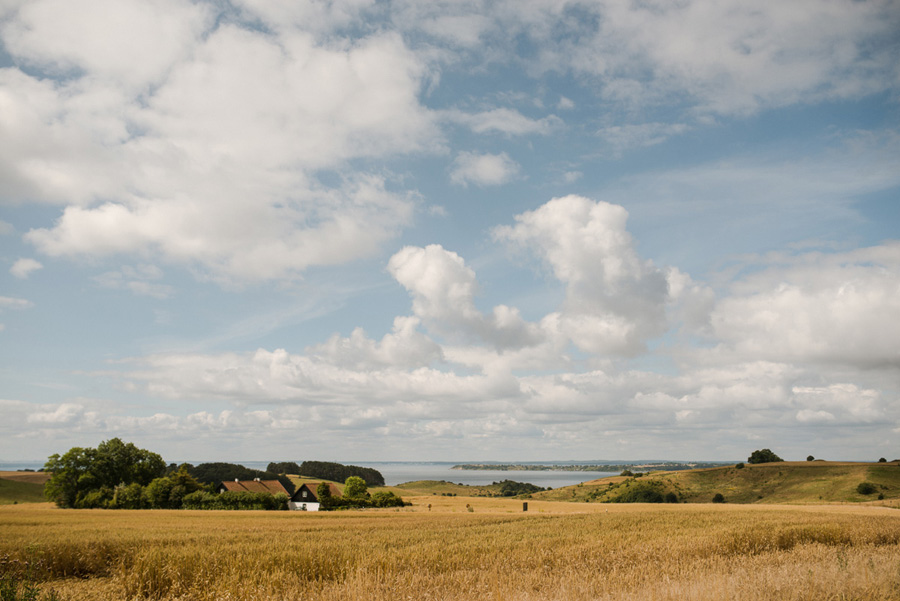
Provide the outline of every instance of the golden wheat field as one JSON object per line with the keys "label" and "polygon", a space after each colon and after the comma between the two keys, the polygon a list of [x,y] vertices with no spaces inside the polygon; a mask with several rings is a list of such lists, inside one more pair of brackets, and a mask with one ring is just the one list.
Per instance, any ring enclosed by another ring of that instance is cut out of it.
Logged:
{"label": "golden wheat field", "polygon": [[29,573],[44,592],[52,590],[63,600],[175,599],[186,600],[280,600],[306,598],[322,600],[604,600],[900,600],[900,510],[876,507],[826,506],[599,505],[536,502],[523,514],[521,501],[423,497],[404,510],[321,513],[61,510],[45,504],[0,506],[0,571],[22,578]]}

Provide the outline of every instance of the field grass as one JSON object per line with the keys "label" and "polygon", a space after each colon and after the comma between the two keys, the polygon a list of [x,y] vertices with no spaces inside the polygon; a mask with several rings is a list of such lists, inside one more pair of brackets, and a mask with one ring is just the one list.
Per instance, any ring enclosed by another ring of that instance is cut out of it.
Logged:
{"label": "field grass", "polygon": [[0,472],[0,505],[24,503],[44,503],[46,499],[43,493],[44,483],[49,478],[48,474],[25,472]]}
{"label": "field grass", "polygon": [[610,505],[529,501],[529,512],[522,512],[522,501],[488,498],[435,497],[430,495],[411,498],[415,505],[399,510],[373,510],[329,513],[58,510],[47,504],[0,506],[0,573],[10,576],[32,575],[44,591],[54,589],[63,600],[173,599],[203,601],[269,600],[308,597],[325,601],[423,599],[454,601],[463,599],[568,600],[737,600],[754,601],[838,599],[876,601],[900,599],[900,511],[880,507],[848,506]]}

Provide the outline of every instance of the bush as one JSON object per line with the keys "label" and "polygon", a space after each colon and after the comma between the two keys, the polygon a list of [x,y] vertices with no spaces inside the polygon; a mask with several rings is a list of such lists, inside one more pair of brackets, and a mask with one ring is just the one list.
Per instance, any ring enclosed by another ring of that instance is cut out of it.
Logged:
{"label": "bush", "polygon": [[130,484],[117,486],[114,491],[110,507],[118,509],[141,509],[145,508],[144,497],[144,487],[135,482]]}
{"label": "bush", "polygon": [[628,486],[625,492],[610,500],[610,502],[619,503],[660,503],[664,502],[664,497],[659,483],[655,482],[635,482],[633,486]]}
{"label": "bush", "polygon": [[809,455],[806,460],[810,462],[815,460],[814,456],[813,455]]}
{"label": "bush", "polygon": [[736,470],[737,469],[741,469],[745,468],[745,464],[742,462],[740,462],[735,465]]}
{"label": "bush", "polygon": [[221,508],[218,502],[218,495],[202,490],[198,490],[185,496],[182,501],[182,507],[185,509],[203,510],[212,509],[217,509]]}
{"label": "bush", "polygon": [[81,509],[89,509],[106,508],[110,507],[113,497],[113,490],[107,487],[103,487],[79,496],[75,506]]}
{"label": "bush", "polygon": [[665,502],[668,503],[678,503],[678,499],[677,495],[673,492],[669,491],[665,496]]}
{"label": "bush", "polygon": [[220,506],[211,508],[231,510],[286,510],[288,506],[288,502],[289,498],[283,493],[273,494],[261,492],[259,493],[227,491],[218,495],[218,501]]}
{"label": "bush", "polygon": [[380,491],[373,494],[371,502],[374,507],[401,507],[405,504],[401,497],[395,495],[391,492],[387,491]]}
{"label": "bush", "polygon": [[870,482],[863,482],[858,485],[856,490],[860,494],[865,495],[869,495],[875,493],[877,489],[876,485]]}
{"label": "bush", "polygon": [[884,457],[880,457],[878,461],[880,463],[886,463],[886,458]]}
{"label": "bush", "polygon": [[721,493],[717,493],[713,496],[712,501],[714,503],[725,503],[725,499],[723,495]]}
{"label": "bush", "polygon": [[630,470],[626,469],[621,472],[620,476],[629,477],[633,477],[634,473]]}

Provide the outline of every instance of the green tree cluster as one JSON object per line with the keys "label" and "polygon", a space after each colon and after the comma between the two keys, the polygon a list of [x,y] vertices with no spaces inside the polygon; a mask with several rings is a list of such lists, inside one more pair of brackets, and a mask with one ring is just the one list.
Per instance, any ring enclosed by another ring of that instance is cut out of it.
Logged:
{"label": "green tree cluster", "polygon": [[781,462],[784,460],[767,448],[766,449],[756,450],[752,453],[748,459],[748,462],[752,464],[756,464],[776,462]]}
{"label": "green tree cluster", "polygon": [[300,466],[295,462],[270,462],[266,468],[266,472],[274,474],[300,474]]}
{"label": "green tree cluster", "polygon": [[330,462],[312,461],[303,461],[299,467],[299,475],[338,482],[344,481],[351,476],[359,477],[369,486],[384,486],[385,482],[381,473],[376,469]]}
{"label": "green tree cluster", "polygon": [[345,482],[342,496],[338,497],[332,496],[327,483],[321,483],[317,488],[316,493],[320,503],[320,509],[327,510],[336,509],[401,507],[405,505],[403,499],[389,491],[380,491],[370,494],[366,483],[360,476],[349,476]]}
{"label": "green tree cluster", "polygon": [[523,494],[530,494],[544,490],[545,489],[530,483],[520,482],[509,480],[504,480],[495,484],[499,484],[499,495],[503,497],[511,497]]}
{"label": "green tree cluster", "polygon": [[[202,464],[195,467],[189,464],[167,466],[159,455],[114,438],[103,442],[96,449],[75,447],[61,456],[56,454],[49,457],[43,469],[52,475],[45,487],[45,496],[60,507],[71,508],[138,509],[288,509],[289,496],[284,494],[233,492],[217,494],[213,486],[224,479],[251,479],[257,477],[264,479],[277,479],[275,475],[231,464]],[[208,480],[202,481],[194,475],[199,474]],[[285,478],[290,486],[289,491],[293,489],[293,484]]]}
{"label": "green tree cluster", "polygon": [[115,495],[116,488],[132,485],[147,486],[156,478],[163,476],[166,470],[166,464],[158,454],[137,447],[131,443],[125,443],[117,437],[99,444],[97,449],[74,447],[61,456],[56,454],[50,456],[44,467],[52,476],[45,486],[45,496],[60,507],[72,508],[77,507],[102,507],[109,503]]}
{"label": "green tree cluster", "polygon": [[254,470],[241,465],[223,462],[210,462],[196,465],[185,464],[189,473],[201,483],[215,486],[224,481],[243,480],[252,480],[256,478],[263,480],[278,480],[287,491],[289,495],[294,493],[295,484],[283,473],[276,473],[269,471]]}

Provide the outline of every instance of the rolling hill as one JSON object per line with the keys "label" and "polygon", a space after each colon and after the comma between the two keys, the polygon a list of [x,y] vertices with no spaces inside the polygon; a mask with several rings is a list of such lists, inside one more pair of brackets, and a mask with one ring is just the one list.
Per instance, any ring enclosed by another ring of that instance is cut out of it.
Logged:
{"label": "rolling hill", "polygon": [[43,502],[47,501],[43,493],[44,484],[49,478],[49,474],[41,472],[0,472],[0,504],[28,503]]}
{"label": "rolling hill", "polygon": [[[710,502],[717,493],[730,503],[805,504],[826,503],[857,503],[881,500],[900,501],[900,463],[860,463],[816,461],[811,462],[782,462],[759,464],[748,464],[741,468],[734,466],[671,472],[657,472],[635,477],[616,477],[600,479],[569,487],[534,494],[534,498],[549,500],[597,502],[616,502],[629,496],[635,497],[635,490],[656,491],[662,496],[674,492],[679,502],[698,503]],[[872,483],[874,492],[864,495],[856,489],[864,482]]]}

